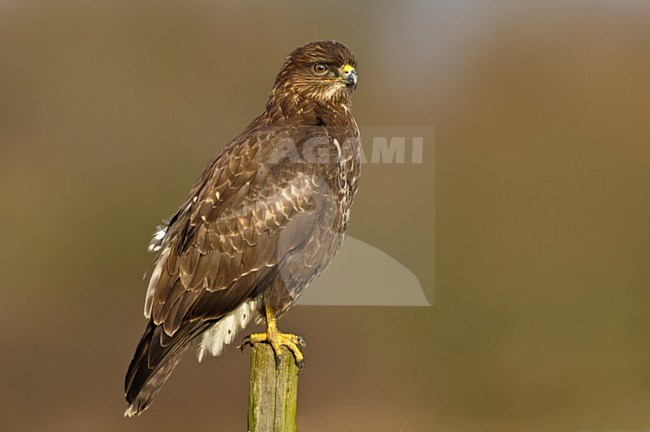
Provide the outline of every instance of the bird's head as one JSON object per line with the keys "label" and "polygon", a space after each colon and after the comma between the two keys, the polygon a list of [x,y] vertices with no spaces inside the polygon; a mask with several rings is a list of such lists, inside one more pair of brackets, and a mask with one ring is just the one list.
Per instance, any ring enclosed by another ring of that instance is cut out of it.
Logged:
{"label": "bird's head", "polygon": [[287,56],[281,69],[276,79],[273,91],[277,96],[300,98],[307,102],[311,102],[319,104],[344,103],[349,102],[351,95],[357,84],[356,61],[352,52],[341,43],[334,41],[318,41],[309,43],[296,49]]}

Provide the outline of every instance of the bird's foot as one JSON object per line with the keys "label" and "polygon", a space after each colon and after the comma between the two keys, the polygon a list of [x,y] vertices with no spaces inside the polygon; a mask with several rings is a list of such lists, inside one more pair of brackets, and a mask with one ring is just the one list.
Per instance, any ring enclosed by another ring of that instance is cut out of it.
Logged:
{"label": "bird's foot", "polygon": [[285,346],[293,353],[297,366],[301,369],[304,365],[304,357],[301,351],[306,345],[302,337],[294,334],[286,333],[282,333],[276,330],[265,333],[254,333],[244,338],[239,348],[243,351],[246,345],[252,346],[258,343],[267,343],[271,345],[275,354],[276,362],[276,366],[279,366],[282,358],[282,352],[281,347]]}

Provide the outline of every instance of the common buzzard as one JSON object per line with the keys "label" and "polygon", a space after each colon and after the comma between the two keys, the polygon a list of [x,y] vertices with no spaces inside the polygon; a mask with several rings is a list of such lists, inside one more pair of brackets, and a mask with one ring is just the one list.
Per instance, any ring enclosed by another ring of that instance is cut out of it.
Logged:
{"label": "common buzzard", "polygon": [[138,415],[148,407],[192,342],[197,342],[199,361],[209,354],[217,356],[251,320],[266,324],[266,332],[247,336],[245,343],[269,342],[278,356],[282,345],[290,349],[300,367],[303,363],[302,339],[296,335],[280,333],[275,323],[297,300],[304,288],[328,266],[343,241],[357,187],[360,165],[359,131],[351,112],[351,96],[357,84],[355,56],[343,45],[332,40],[307,43],[287,56],[276,79],[265,108],[243,131],[212,158],[185,200],[166,226],[159,227],[148,249],[157,253],[146,294],[144,312],[148,322],[126,374],[125,391],[129,405],[125,416]]}

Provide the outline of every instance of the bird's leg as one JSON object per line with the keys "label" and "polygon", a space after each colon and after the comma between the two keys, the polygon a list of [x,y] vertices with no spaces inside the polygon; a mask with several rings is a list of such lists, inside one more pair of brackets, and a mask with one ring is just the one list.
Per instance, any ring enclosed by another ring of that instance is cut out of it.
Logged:
{"label": "bird's leg", "polygon": [[304,365],[304,357],[301,350],[306,345],[304,341],[300,336],[293,334],[280,332],[277,327],[276,319],[274,310],[267,304],[265,307],[267,326],[266,333],[254,333],[244,338],[239,348],[243,351],[245,346],[264,342],[269,343],[272,347],[276,357],[276,364],[279,365],[282,357],[282,352],[281,347],[285,346],[293,353],[297,365],[301,369]]}

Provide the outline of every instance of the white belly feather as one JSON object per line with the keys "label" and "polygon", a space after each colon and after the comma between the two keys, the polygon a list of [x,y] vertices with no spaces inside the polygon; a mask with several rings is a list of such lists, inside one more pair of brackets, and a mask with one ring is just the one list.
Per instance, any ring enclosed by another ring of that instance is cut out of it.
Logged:
{"label": "white belly feather", "polygon": [[255,299],[250,299],[241,304],[234,310],[221,319],[211,327],[204,332],[199,338],[199,346],[197,354],[200,363],[208,353],[214,356],[218,356],[222,353],[224,346],[230,344],[235,338],[238,332],[249,324],[252,318],[258,323],[264,319],[259,312],[260,309],[259,300]]}

